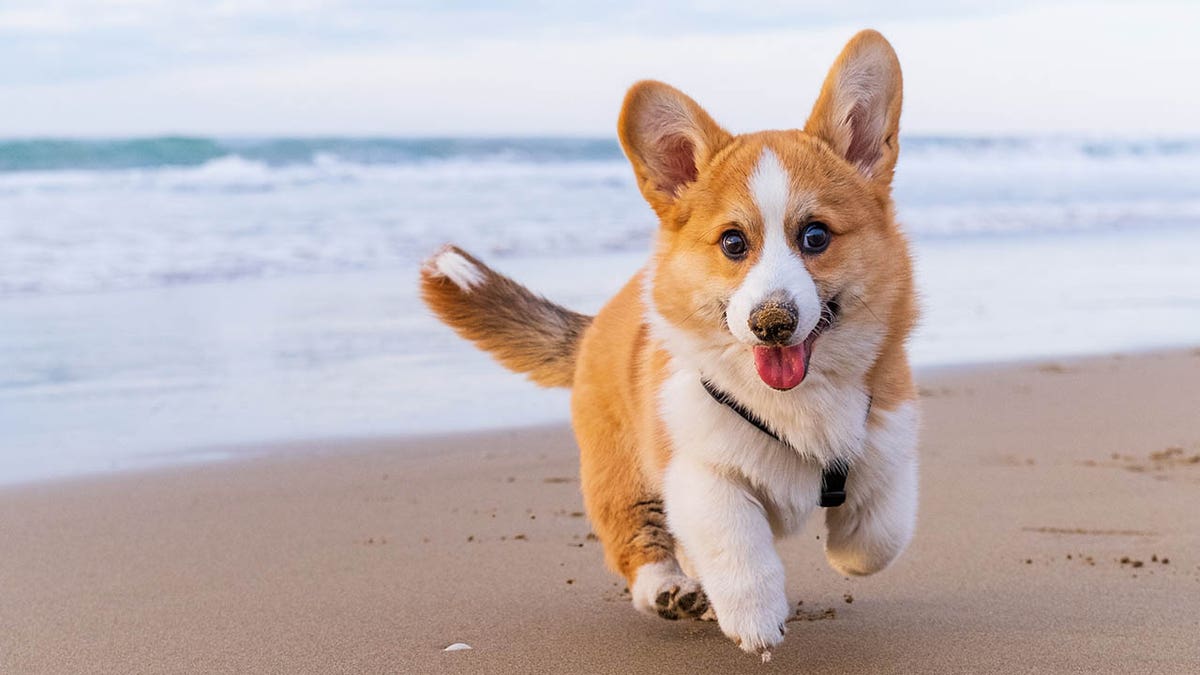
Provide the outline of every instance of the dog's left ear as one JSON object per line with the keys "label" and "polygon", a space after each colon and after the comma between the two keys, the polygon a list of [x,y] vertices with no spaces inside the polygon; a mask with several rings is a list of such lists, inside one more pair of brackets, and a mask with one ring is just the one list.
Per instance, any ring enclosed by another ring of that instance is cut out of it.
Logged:
{"label": "dog's left ear", "polygon": [[899,148],[897,137],[902,100],[902,77],[898,58],[888,41],[877,31],[865,30],[855,35],[847,44],[831,68],[805,128],[806,133],[820,138],[868,179],[885,186],[891,183]]}

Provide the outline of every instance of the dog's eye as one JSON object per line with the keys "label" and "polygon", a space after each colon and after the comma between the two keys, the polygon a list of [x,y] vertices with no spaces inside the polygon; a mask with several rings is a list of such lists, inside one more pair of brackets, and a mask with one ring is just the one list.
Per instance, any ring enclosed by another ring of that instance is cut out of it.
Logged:
{"label": "dog's eye", "polygon": [[720,245],[723,253],[729,258],[735,260],[742,258],[746,254],[748,247],[745,237],[741,232],[732,229],[723,233],[720,240]]}
{"label": "dog's eye", "polygon": [[823,252],[828,246],[831,239],[831,235],[826,225],[819,222],[814,222],[808,224],[802,231],[800,239],[800,245],[802,252],[810,254],[817,254]]}

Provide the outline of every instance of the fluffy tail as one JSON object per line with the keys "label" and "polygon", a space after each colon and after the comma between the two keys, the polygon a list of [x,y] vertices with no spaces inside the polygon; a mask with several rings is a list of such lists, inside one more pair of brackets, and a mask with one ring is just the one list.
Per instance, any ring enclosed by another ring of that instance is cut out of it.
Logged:
{"label": "fluffy tail", "polygon": [[571,311],[534,294],[526,288],[492,270],[457,247],[446,246],[422,265],[420,285],[423,300],[442,321],[511,370],[528,375],[533,382],[546,387],[571,387],[579,341],[593,317]]}

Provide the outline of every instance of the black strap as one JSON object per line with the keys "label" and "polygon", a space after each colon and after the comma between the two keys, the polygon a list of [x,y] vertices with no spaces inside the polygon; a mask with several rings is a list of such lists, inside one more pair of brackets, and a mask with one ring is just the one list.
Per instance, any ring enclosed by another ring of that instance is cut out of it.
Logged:
{"label": "black strap", "polygon": [[[849,463],[843,460],[836,460],[823,470],[819,506],[827,508],[840,506],[845,502],[846,496],[845,485],[849,470]],[[706,379],[702,379],[702,385],[714,400],[730,409],[759,430],[777,441],[792,448],[791,444],[784,440],[761,419],[726,392],[719,389]]]}
{"label": "black strap", "polygon": [[845,502],[847,494],[845,488],[849,470],[849,463],[843,460],[837,460],[830,466],[825,468],[822,474],[822,483],[819,506],[828,508],[841,506]]}

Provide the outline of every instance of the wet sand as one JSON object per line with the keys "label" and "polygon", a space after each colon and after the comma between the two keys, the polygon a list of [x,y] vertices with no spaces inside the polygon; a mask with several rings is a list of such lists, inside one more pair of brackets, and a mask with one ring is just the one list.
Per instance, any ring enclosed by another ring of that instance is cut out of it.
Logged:
{"label": "wet sand", "polygon": [[[1200,350],[927,372],[920,377],[924,411],[921,515],[914,545],[893,567],[871,578],[847,580],[824,564],[819,517],[799,536],[781,543],[795,615],[785,642],[766,667],[733,647],[713,624],[649,619],[632,610],[622,581],[607,572],[581,510],[575,445],[565,426],[426,438],[248,448],[232,461],[0,489],[0,672],[594,672],[598,673],[733,672],[1196,672],[1200,646]],[[443,652],[456,641],[472,645],[469,651]]]}

